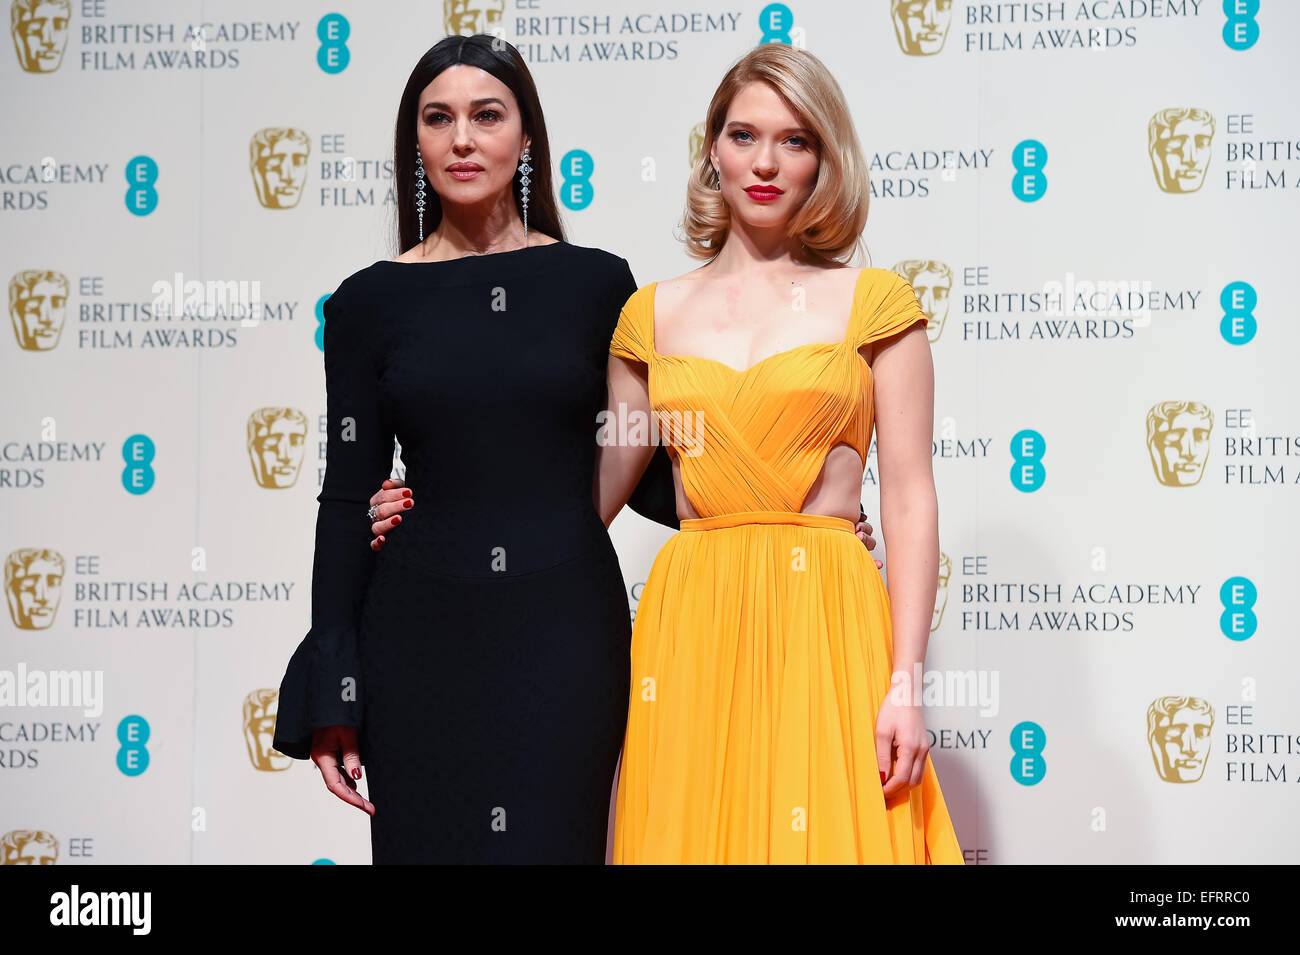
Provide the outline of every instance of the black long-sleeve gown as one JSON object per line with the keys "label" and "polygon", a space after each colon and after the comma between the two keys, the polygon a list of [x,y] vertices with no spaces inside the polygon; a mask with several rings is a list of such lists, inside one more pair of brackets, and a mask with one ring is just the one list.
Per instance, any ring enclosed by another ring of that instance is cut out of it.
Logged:
{"label": "black long-sleeve gown", "polygon": [[[621,307],[637,287],[626,261],[605,251],[559,243],[428,264],[379,261],[347,278],[323,306],[328,429],[326,470],[317,513],[310,630],[291,658],[281,685],[273,748],[294,758],[309,759],[313,728],[336,724],[356,727],[375,815],[371,821],[373,862],[603,862],[609,793],[627,715],[630,625],[625,586],[612,544],[591,500],[597,415],[605,406],[608,347]],[[418,502],[378,554],[369,549],[368,500],[391,471],[395,435]],[[661,446],[631,502],[636,511],[676,529],[671,463]]]}

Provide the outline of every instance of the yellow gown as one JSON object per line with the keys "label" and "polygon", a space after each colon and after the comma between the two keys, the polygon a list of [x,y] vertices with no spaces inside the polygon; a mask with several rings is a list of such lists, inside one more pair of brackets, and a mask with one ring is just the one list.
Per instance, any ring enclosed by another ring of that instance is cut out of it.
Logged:
{"label": "yellow gown", "polygon": [[866,459],[874,424],[871,370],[856,349],[926,319],[909,283],[890,271],[867,267],[858,278],[846,335],[842,342],[805,344],[771,356],[743,372],[711,358],[658,354],[653,340],[655,283],[639,288],[622,309],[609,352],[647,366],[650,403],[698,518],[685,520],[657,555],[641,593],[632,635],[630,707],[617,792],[614,847],[615,863],[964,863],[930,757],[920,785],[884,801],[874,741],[876,715],[889,690],[892,670],[892,622],[885,583],[849,520],[799,513],[831,447],[847,441]]}

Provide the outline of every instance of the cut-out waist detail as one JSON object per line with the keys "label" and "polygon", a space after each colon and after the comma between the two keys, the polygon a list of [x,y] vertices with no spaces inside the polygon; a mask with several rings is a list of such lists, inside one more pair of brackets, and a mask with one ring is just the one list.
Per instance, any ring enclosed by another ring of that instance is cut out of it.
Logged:
{"label": "cut-out waist detail", "polygon": [[840,530],[856,534],[856,524],[846,519],[829,515],[771,510],[748,510],[697,518],[687,518],[680,521],[680,532],[699,531],[749,524],[789,524]]}

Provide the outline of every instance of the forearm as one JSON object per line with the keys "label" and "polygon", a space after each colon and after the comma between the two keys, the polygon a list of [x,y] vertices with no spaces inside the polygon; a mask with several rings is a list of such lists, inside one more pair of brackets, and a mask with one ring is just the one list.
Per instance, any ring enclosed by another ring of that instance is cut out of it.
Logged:
{"label": "forearm", "polygon": [[595,475],[593,483],[593,503],[605,526],[609,526],[628,501],[646,469],[655,450],[655,445],[617,444],[597,444]]}
{"label": "forearm", "polygon": [[881,517],[886,549],[887,578],[892,621],[894,671],[912,675],[915,664],[924,664],[937,589],[939,543],[938,539],[937,498],[932,482],[917,482],[913,486],[881,492]]}
{"label": "forearm", "polygon": [[611,353],[607,371],[607,397],[605,410],[598,415],[596,437],[596,462],[593,480],[593,502],[607,528],[630,498],[658,446],[654,429],[649,426],[651,414],[645,365],[627,362]]}

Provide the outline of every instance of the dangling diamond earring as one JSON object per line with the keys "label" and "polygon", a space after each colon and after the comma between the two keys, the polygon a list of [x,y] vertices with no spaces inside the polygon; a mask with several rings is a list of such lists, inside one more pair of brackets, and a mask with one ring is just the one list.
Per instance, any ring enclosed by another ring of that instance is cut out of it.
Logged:
{"label": "dangling diamond earring", "polygon": [[521,157],[522,161],[518,169],[521,174],[521,193],[523,220],[525,231],[525,247],[527,246],[528,236],[528,215],[529,185],[530,181],[529,174],[533,171],[529,163],[530,156],[529,151],[526,147]]}
{"label": "dangling diamond earring", "polygon": [[425,173],[420,152],[417,144],[417,152],[416,177],[417,181],[416,194],[416,206],[419,218],[419,236],[421,243],[424,237],[423,230],[423,213],[425,205],[424,193],[425,189]]}
{"label": "dangling diamond earring", "polygon": [[711,167],[715,175],[717,182],[714,188],[716,192],[717,191],[721,191],[721,182],[720,173],[715,167]]}

